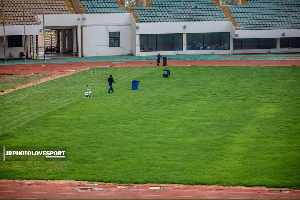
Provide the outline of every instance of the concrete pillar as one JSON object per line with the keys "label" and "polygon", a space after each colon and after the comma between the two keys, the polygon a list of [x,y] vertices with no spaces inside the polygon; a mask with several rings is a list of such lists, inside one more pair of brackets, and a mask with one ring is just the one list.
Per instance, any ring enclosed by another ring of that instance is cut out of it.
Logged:
{"label": "concrete pillar", "polygon": [[66,53],[67,38],[66,37],[66,30],[62,30],[62,53]]}
{"label": "concrete pillar", "polygon": [[39,49],[38,47],[39,54],[41,51],[41,54],[44,50],[44,44],[43,33],[42,35],[38,35],[38,45]]}
{"label": "concrete pillar", "polygon": [[27,58],[31,58],[30,45],[30,35],[26,35],[26,46],[27,50],[26,48]]}
{"label": "concrete pillar", "polygon": [[72,32],[73,30],[73,55],[76,55],[78,53],[77,50],[77,40],[76,35],[77,35],[76,31],[76,27],[73,27]]}
{"label": "concrete pillar", "polygon": [[69,38],[68,30],[65,30],[65,39],[64,37],[65,41],[65,50],[66,48],[65,52],[68,52],[69,48],[68,49],[69,42],[68,38]]}
{"label": "concrete pillar", "polygon": [[82,42],[82,32],[81,25],[78,25],[77,28],[77,34],[78,48],[78,57],[82,57],[82,44],[81,46]]}
{"label": "concrete pillar", "polygon": [[277,38],[277,43],[276,48],[279,53],[280,51],[280,38]]}
{"label": "concrete pillar", "polygon": [[186,52],[187,50],[187,36],[185,31],[183,34],[183,52]]}
{"label": "concrete pillar", "polygon": [[33,53],[34,59],[37,51],[35,50],[37,50],[36,47],[36,35],[33,35],[33,40],[32,38],[33,46]]}
{"label": "concrete pillar", "polygon": [[136,35],[136,44],[135,49],[136,47],[136,56],[140,56],[140,35]]}
{"label": "concrete pillar", "polygon": [[233,54],[234,45],[233,44],[233,38],[234,37],[230,36],[230,53]]}

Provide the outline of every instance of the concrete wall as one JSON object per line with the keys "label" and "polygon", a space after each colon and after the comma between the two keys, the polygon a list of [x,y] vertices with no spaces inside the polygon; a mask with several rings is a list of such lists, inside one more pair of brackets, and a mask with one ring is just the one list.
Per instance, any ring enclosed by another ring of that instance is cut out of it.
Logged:
{"label": "concrete wall", "polygon": [[[24,26],[20,25],[17,25],[13,26],[5,26],[5,35],[24,35]],[[44,28],[40,25],[26,25],[25,28],[25,35],[41,35],[42,33],[42,28]],[[4,27],[0,26],[0,36],[3,36],[4,34],[3,28]]]}
{"label": "concrete wall", "polygon": [[[300,37],[300,29],[283,29],[279,30],[236,30],[234,33],[239,35],[237,37],[233,36],[237,39],[248,38],[273,38],[292,37]],[[282,36],[282,33],[285,33],[285,36]]]}
{"label": "concrete wall", "polygon": [[[94,26],[90,26],[84,27],[83,44],[83,56],[100,56],[121,55],[125,55],[132,54],[131,47],[131,27],[129,26],[118,26],[96,25]],[[120,47],[109,47],[109,32],[120,32]]]}
{"label": "concrete wall", "polygon": [[[45,16],[45,26],[54,28],[65,27],[76,27],[78,31],[83,26],[82,34],[80,30],[77,34],[82,35],[82,48],[83,56],[98,56],[119,55],[123,55],[132,54],[131,43],[131,14],[125,13],[117,13],[115,14],[90,14],[58,15],[49,15]],[[109,32],[120,32],[120,47],[109,47]],[[80,49],[81,41],[78,41]],[[42,20],[42,15],[38,17]],[[69,49],[72,47],[70,45]]]}
{"label": "concrete wall", "polygon": [[[121,14],[107,14],[87,15],[84,23],[83,34],[83,56],[98,56],[121,55],[125,55],[132,54],[131,41],[131,14],[125,13]],[[109,47],[109,32],[120,32],[120,47]]]}
{"label": "concrete wall", "polygon": [[133,16],[131,15],[130,14],[131,30],[131,48],[133,55],[136,55],[137,53],[136,49],[137,41],[136,30],[137,29],[136,22]]}
{"label": "concrete wall", "polygon": [[[126,13],[117,13],[113,14],[63,14],[49,15],[45,15],[45,26],[48,27],[71,27],[80,25],[84,26],[97,25],[121,25],[130,24],[130,14]],[[37,16],[41,19],[43,19],[41,15]]]}
{"label": "concrete wall", "polygon": [[282,48],[278,49],[251,49],[235,50],[232,52],[235,54],[256,54],[263,53],[261,54],[276,53],[295,53],[300,52],[300,48]]}
{"label": "concrete wall", "polygon": [[[24,52],[24,48],[22,47],[13,47],[8,48],[8,41],[6,36],[6,43],[5,41],[6,45],[5,44],[6,48],[6,56],[7,60],[9,57],[9,53],[12,53],[14,58],[20,58],[20,52]],[[3,45],[4,39],[2,35],[0,38],[0,58],[4,59],[4,50]],[[23,46],[24,42],[22,36],[22,46]],[[28,39],[29,39],[28,37],[27,41],[28,43]]]}

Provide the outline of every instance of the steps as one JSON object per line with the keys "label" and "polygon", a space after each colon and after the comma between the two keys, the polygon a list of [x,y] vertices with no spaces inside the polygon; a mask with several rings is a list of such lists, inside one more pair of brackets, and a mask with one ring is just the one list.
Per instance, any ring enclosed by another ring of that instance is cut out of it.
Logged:
{"label": "steps", "polygon": [[226,18],[231,21],[234,26],[235,30],[239,30],[234,18],[233,17],[230,10],[228,6],[221,6],[222,9],[224,13]]}
{"label": "steps", "polygon": [[77,10],[73,4],[74,3],[70,0],[64,0],[65,4],[67,7],[71,15],[72,14],[79,14]]}
{"label": "steps", "polygon": [[146,7],[153,7],[152,1],[150,0],[146,0]]}
{"label": "steps", "polygon": [[85,8],[80,0],[71,0],[77,12],[77,13],[82,14],[87,14],[87,10],[86,12]]}
{"label": "steps", "polygon": [[220,1],[218,0],[211,0],[214,4],[216,6],[220,6]]}
{"label": "steps", "polygon": [[136,23],[140,23],[140,21],[137,16],[134,10],[135,9],[129,8],[131,7],[126,7],[127,12],[132,14],[136,22]]}
{"label": "steps", "polygon": [[248,4],[247,0],[241,0],[241,5],[248,5]]}
{"label": "steps", "polygon": [[[0,17],[1,23],[3,19],[3,14],[0,10]],[[6,18],[7,17],[4,18],[5,20]]]}
{"label": "steps", "polygon": [[125,4],[123,0],[116,0],[118,5],[120,6],[118,7],[125,7]]}
{"label": "steps", "polygon": [[218,0],[210,0],[215,4],[213,5],[221,7],[224,13],[226,18],[231,21],[236,31],[237,29],[238,31],[238,27],[234,19],[228,6],[222,6],[220,5],[220,1]]}

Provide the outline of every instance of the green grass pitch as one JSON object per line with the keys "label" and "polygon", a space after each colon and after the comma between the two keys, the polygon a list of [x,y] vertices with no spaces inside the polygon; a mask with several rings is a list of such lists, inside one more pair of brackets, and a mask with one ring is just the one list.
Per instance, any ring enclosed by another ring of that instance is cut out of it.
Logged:
{"label": "green grass pitch", "polygon": [[[47,179],[99,181],[118,183],[169,183],[219,185],[227,186],[232,185],[300,188],[300,67],[198,67],[179,67],[95,68],[7,94],[0,97],[0,145],[8,148],[15,146],[28,148],[33,147],[54,146],[66,149],[66,160],[58,161],[6,161],[0,163],[0,179]],[[117,83],[114,87],[116,93],[108,94],[107,79],[111,73]],[[92,97],[84,99],[83,95],[87,84],[92,84]],[[141,80],[139,90],[131,90],[131,80]],[[162,78],[162,69],[170,69],[172,75],[168,78]]]}

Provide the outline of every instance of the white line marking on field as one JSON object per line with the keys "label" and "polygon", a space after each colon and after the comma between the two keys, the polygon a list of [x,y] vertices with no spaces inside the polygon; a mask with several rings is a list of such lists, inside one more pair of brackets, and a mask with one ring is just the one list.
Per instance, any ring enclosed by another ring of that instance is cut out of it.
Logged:
{"label": "white line marking on field", "polygon": [[129,188],[129,186],[117,186],[118,189],[124,189]]}
{"label": "white line marking on field", "polygon": [[0,191],[0,192],[4,192],[2,193],[7,192],[16,192],[14,191]]}
{"label": "white line marking on field", "polygon": [[158,190],[162,188],[159,186],[150,186],[149,189],[153,189]]}

